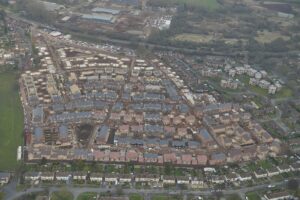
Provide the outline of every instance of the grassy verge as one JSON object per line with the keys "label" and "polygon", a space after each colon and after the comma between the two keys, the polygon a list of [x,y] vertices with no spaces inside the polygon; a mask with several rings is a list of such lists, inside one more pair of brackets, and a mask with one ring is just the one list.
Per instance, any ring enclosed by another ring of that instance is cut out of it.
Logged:
{"label": "grassy verge", "polygon": [[156,195],[152,197],[152,200],[181,200],[182,198],[182,196],[178,195],[179,196],[165,195]]}
{"label": "grassy verge", "polygon": [[143,200],[144,198],[139,194],[132,194],[129,196],[129,200]]}
{"label": "grassy verge", "polygon": [[74,197],[73,196],[69,191],[65,190],[63,190],[56,192],[52,193],[51,198],[51,200],[73,200]]}
{"label": "grassy verge", "polygon": [[77,199],[78,200],[88,200],[95,199],[97,197],[97,193],[91,192],[86,192],[81,194],[80,194]]}
{"label": "grassy verge", "polygon": [[261,199],[259,195],[255,192],[250,192],[245,195],[248,197],[248,200],[260,200]]}

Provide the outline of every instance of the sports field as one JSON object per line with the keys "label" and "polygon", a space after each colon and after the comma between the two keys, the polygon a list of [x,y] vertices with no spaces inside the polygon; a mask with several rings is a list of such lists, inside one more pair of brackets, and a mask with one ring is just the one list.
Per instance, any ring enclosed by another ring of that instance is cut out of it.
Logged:
{"label": "sports field", "polygon": [[13,170],[17,165],[17,147],[22,144],[23,119],[23,112],[18,93],[17,80],[16,81],[17,76],[12,72],[5,73],[0,73],[0,170]]}

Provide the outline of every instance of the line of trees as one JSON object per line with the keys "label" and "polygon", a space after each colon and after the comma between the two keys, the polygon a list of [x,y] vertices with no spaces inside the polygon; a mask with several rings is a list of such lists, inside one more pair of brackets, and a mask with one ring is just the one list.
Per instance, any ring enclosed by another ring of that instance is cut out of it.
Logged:
{"label": "line of trees", "polygon": [[40,22],[47,23],[51,23],[53,18],[53,17],[50,12],[46,9],[45,5],[40,1],[36,0],[18,0],[17,4],[18,8],[18,10],[23,11],[24,11],[25,16],[29,18]]}

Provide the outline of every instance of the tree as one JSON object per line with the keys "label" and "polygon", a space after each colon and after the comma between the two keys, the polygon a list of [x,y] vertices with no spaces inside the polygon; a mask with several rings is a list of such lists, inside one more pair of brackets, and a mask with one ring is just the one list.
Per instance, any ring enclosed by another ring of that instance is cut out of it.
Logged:
{"label": "tree", "polygon": [[[8,0],[0,0],[0,4],[4,5],[8,5]],[[0,197],[0,199],[1,199],[1,198]]]}
{"label": "tree", "polygon": [[287,50],[288,50],[288,46],[287,48],[288,42],[285,41],[281,38],[279,38],[275,40],[268,44],[266,44],[266,46],[267,50],[275,52],[283,52]]}
{"label": "tree", "polygon": [[2,192],[0,192],[0,200],[4,200],[4,193]]}
{"label": "tree", "polygon": [[122,196],[123,194],[123,188],[122,190],[121,186],[120,186],[116,188],[116,192],[117,196]]}
{"label": "tree", "polygon": [[226,199],[235,200],[241,200],[240,196],[237,194],[233,194],[231,195]]}
{"label": "tree", "polygon": [[288,189],[295,191],[299,188],[299,183],[296,179],[292,179],[288,181],[287,185]]}
{"label": "tree", "polygon": [[47,159],[44,157],[43,156],[40,162],[40,165],[44,165],[47,164]]}
{"label": "tree", "polygon": [[19,10],[22,10],[26,12],[26,16],[33,19],[37,21],[45,22],[47,23],[52,21],[52,17],[50,13],[48,11],[43,3],[39,1],[35,0],[19,0],[18,4],[17,5],[19,6]]}

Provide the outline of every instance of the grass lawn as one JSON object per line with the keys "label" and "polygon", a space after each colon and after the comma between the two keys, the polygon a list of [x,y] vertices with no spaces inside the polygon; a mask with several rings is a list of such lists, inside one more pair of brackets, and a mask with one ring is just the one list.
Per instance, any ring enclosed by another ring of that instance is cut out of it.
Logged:
{"label": "grass lawn", "polygon": [[293,96],[293,91],[290,89],[286,87],[283,87],[281,90],[276,93],[275,93],[274,97],[277,98],[285,98]]}
{"label": "grass lawn", "polygon": [[144,198],[139,194],[132,194],[129,196],[129,200],[143,200]]}
{"label": "grass lawn", "polygon": [[271,32],[264,30],[266,31],[258,32],[257,35],[259,36],[255,37],[255,40],[260,43],[270,43],[277,39],[282,38],[280,39],[286,40],[284,41],[291,39],[287,36],[285,36],[278,32]]}
{"label": "grass lawn", "polygon": [[[177,3],[184,3],[188,5],[188,6],[192,6],[206,8],[210,10],[214,10],[218,8],[219,7],[219,3],[216,1],[218,0],[170,0],[176,2]],[[167,0],[169,1],[171,1],[169,0]]]}
{"label": "grass lawn", "polygon": [[268,90],[266,89],[261,88],[257,86],[251,85],[247,86],[254,92],[260,95],[264,96],[268,96]]}
{"label": "grass lawn", "polygon": [[228,200],[242,200],[240,196],[237,194],[231,194],[233,195],[229,195],[225,198]]}
{"label": "grass lawn", "polygon": [[260,160],[262,161],[258,161],[258,164],[264,169],[269,169],[273,167],[272,163],[268,160]]}
{"label": "grass lawn", "polygon": [[251,171],[255,171],[260,167],[258,165],[252,162],[250,162],[247,166],[247,168]]}
{"label": "grass lawn", "polygon": [[0,114],[1,112],[0,119],[0,137],[1,135],[0,144],[1,149],[0,154],[0,160],[4,162],[0,162],[0,170],[13,170],[17,165],[17,147],[22,144],[23,119],[23,112],[17,88],[17,77],[13,72],[4,73],[0,74]]}
{"label": "grass lawn", "polygon": [[0,200],[4,200],[4,198],[5,196],[3,192],[0,192]]}
{"label": "grass lawn", "polygon": [[248,197],[248,200],[260,200],[261,199],[259,195],[255,192],[250,192],[245,195]]}
{"label": "grass lawn", "polygon": [[93,199],[97,197],[97,193],[91,192],[86,192],[81,194],[80,194],[77,199],[78,200],[89,200]]}
{"label": "grass lawn", "polygon": [[51,200],[73,200],[74,197],[73,196],[69,191],[65,190],[63,190],[56,192],[52,193],[51,198]]}
{"label": "grass lawn", "polygon": [[156,195],[152,197],[152,200],[179,200],[183,198],[180,196],[174,196],[160,195]]}
{"label": "grass lawn", "polygon": [[215,38],[211,35],[198,34],[182,33],[184,34],[179,34],[174,37],[173,39],[177,41],[184,41],[198,43],[208,43],[214,39]]}

